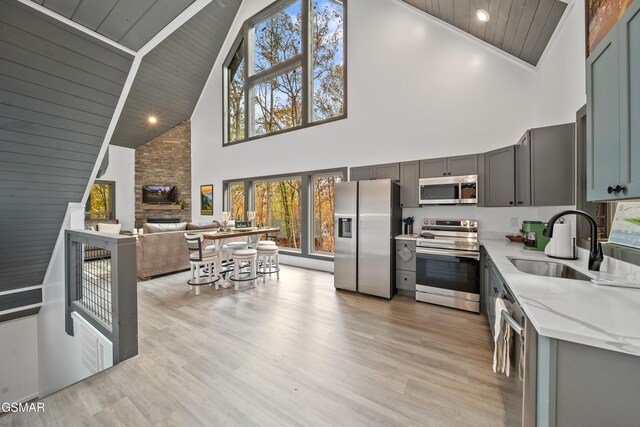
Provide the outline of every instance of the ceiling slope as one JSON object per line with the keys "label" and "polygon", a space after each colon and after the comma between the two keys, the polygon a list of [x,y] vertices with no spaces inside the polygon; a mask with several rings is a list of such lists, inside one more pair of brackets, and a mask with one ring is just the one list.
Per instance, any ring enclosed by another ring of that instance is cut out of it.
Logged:
{"label": "ceiling slope", "polygon": [[39,290],[6,295],[2,292],[41,285],[69,202],[81,202],[133,60],[131,56],[13,0],[0,0],[0,236],[0,309],[11,309],[41,301]]}
{"label": "ceiling slope", "polygon": [[[536,67],[560,20],[567,6],[564,1],[558,0],[401,0],[408,4],[456,27]],[[477,9],[483,9],[489,13],[490,17],[488,22],[481,22],[476,16]]]}
{"label": "ceiling slope", "polygon": [[[210,3],[170,35],[143,58],[111,141],[113,145],[135,148],[151,140],[189,118],[193,111],[211,71],[242,0],[217,0]],[[148,125],[147,118],[151,115],[157,116],[158,122],[154,125]]]}
{"label": "ceiling slope", "polygon": [[83,26],[135,51],[139,49],[189,6],[195,0],[31,0]]}

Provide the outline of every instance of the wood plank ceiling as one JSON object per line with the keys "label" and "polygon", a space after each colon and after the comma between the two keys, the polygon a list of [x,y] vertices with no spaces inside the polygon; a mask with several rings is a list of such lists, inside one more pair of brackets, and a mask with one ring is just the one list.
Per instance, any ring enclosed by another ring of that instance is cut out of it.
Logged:
{"label": "wood plank ceiling", "polygon": [[[81,201],[89,180],[134,57],[13,0],[0,0],[0,236],[0,293],[41,285],[69,203]],[[14,309],[42,301],[40,288],[0,296],[0,311]]]}
{"label": "wood plank ceiling", "polygon": [[[242,0],[213,1],[168,37],[143,58],[111,142],[114,145],[135,148],[155,138],[190,117],[201,94]],[[157,117],[158,123],[152,126],[147,121],[149,114]]]}
{"label": "wood plank ceiling", "polygon": [[[567,6],[565,2],[558,0],[403,0],[403,1],[488,43],[532,65],[537,65],[559,22]],[[489,13],[490,18],[488,22],[482,22],[477,18],[476,13],[481,8]]]}
{"label": "wood plank ceiling", "polygon": [[153,37],[191,4],[195,0],[38,0],[31,0],[83,26],[136,51],[142,47]]}

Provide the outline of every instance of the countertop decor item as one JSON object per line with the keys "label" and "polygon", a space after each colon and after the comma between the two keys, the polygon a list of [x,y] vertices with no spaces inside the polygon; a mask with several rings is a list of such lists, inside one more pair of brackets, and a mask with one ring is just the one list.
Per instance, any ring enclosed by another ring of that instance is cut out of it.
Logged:
{"label": "countertop decor item", "polygon": [[609,237],[609,243],[614,243],[622,245],[640,248],[640,202],[620,202],[617,206],[616,212],[613,220]]}
{"label": "countertop decor item", "polygon": [[519,243],[523,243],[525,239],[525,237],[521,235],[506,235],[505,237],[510,240],[510,241]]}

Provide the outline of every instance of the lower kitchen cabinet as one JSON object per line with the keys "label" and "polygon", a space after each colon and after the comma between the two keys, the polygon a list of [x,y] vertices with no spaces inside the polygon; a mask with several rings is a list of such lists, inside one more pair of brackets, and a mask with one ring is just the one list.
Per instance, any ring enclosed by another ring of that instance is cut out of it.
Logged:
{"label": "lower kitchen cabinet", "polygon": [[[399,294],[402,294],[410,296],[415,296],[416,286],[416,244],[415,240],[396,240],[396,288]],[[401,250],[404,253],[410,253],[411,255],[406,261],[401,255]]]}

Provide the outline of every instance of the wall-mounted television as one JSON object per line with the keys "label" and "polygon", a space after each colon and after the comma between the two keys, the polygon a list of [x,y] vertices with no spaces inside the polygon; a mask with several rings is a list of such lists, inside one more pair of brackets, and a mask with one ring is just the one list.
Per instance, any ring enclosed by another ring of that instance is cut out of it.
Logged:
{"label": "wall-mounted television", "polygon": [[159,185],[146,185],[142,187],[142,202],[149,204],[173,204],[177,203],[177,190],[175,186]]}

